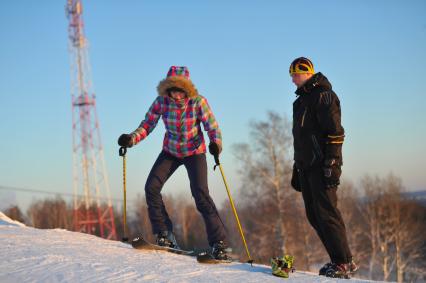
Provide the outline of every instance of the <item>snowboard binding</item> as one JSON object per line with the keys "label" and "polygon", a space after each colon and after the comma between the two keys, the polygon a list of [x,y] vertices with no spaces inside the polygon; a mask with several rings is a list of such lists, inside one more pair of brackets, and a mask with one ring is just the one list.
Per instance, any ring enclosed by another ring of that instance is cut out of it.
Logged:
{"label": "snowboard binding", "polygon": [[282,257],[275,257],[271,258],[271,260],[272,274],[279,277],[288,278],[290,273],[295,271],[295,268],[293,267],[294,261],[294,257],[289,255],[286,255]]}

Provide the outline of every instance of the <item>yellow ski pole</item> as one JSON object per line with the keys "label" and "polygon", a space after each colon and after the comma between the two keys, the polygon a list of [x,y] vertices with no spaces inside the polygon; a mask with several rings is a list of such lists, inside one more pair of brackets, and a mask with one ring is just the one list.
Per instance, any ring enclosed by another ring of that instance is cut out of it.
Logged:
{"label": "yellow ski pole", "polygon": [[119,150],[119,155],[123,157],[123,231],[124,229],[123,234],[122,241],[124,242],[128,242],[128,229],[127,224],[126,205],[126,156],[127,148],[125,147],[121,147]]}
{"label": "yellow ski pole", "polygon": [[233,213],[235,217],[240,234],[249,260],[247,262],[251,264],[254,262],[250,255],[243,231],[233,200],[230,193],[223,169],[219,161],[219,159],[218,155],[214,155],[214,157],[216,164],[214,167],[214,170],[218,165],[220,170],[225,186],[231,206]]}

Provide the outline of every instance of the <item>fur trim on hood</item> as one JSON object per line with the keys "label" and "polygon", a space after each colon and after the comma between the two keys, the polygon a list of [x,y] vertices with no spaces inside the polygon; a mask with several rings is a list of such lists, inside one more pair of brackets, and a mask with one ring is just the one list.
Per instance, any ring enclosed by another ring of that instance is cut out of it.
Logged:
{"label": "fur trim on hood", "polygon": [[160,82],[157,88],[158,94],[158,95],[163,96],[168,96],[167,90],[170,88],[175,87],[183,89],[186,93],[189,98],[192,98],[198,96],[198,91],[194,85],[191,80],[188,79],[183,76],[170,76],[161,81]]}

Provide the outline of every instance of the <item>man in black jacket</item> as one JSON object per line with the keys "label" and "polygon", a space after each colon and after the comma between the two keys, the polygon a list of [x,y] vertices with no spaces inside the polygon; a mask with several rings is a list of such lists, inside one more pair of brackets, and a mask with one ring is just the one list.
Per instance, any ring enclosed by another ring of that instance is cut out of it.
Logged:
{"label": "man in black jacket", "polygon": [[297,97],[293,105],[294,168],[291,183],[294,189],[302,193],[308,220],[319,236],[330,257],[331,262],[326,264],[320,269],[319,274],[331,277],[347,278],[358,269],[352,259],[352,255],[348,245],[345,226],[340,212],[337,207],[337,190],[341,173],[342,159],[342,145],[345,137],[343,128],[341,124],[341,112],[339,99],[332,89],[331,84],[323,74],[314,72],[314,66],[309,59],[302,57],[293,60],[289,71],[293,82],[297,87],[296,93]]}

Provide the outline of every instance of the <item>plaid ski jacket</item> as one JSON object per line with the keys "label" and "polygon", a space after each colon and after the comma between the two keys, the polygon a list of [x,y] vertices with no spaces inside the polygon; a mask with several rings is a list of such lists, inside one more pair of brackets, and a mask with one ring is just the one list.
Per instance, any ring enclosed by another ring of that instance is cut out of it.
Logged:
{"label": "plaid ski jacket", "polygon": [[162,117],[166,130],[163,143],[163,150],[179,158],[183,158],[189,156],[206,152],[206,147],[200,123],[202,123],[205,131],[206,131],[211,142],[222,144],[221,131],[208,103],[206,98],[198,94],[197,96],[183,99],[184,100],[177,101],[167,96],[158,96],[153,103],[146,114],[145,118],[136,130],[132,132],[132,143],[135,145],[147,137],[156,126],[160,117]]}

